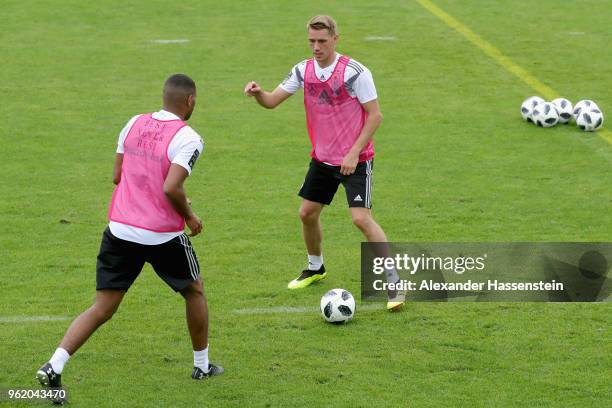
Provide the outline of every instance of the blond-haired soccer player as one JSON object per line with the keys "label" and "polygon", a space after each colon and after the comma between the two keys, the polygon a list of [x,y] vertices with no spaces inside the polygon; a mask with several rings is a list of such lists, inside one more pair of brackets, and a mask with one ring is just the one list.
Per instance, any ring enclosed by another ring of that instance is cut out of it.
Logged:
{"label": "blond-haired soccer player", "polygon": [[[374,150],[372,139],[382,120],[375,87],[371,73],[365,66],[351,58],[335,52],[339,35],[336,23],[330,16],[319,15],[312,18],[307,24],[308,38],[313,57],[296,64],[282,83],[273,92],[265,92],[255,80],[247,83],[244,91],[247,96],[254,97],[260,106],[270,109],[275,108],[301,88],[304,89],[304,99],[308,131],[312,146],[310,166],[299,194],[303,199],[299,212],[302,221],[304,241],[308,252],[308,267],[288,285],[289,289],[299,289],[326,278],[322,252],[322,232],[320,216],[324,206],[330,204],[340,184],[344,186],[353,222],[362,232],[369,242],[387,242],[385,233],[372,217],[372,181]],[[387,302],[388,309],[398,309],[404,300],[396,297]]]}

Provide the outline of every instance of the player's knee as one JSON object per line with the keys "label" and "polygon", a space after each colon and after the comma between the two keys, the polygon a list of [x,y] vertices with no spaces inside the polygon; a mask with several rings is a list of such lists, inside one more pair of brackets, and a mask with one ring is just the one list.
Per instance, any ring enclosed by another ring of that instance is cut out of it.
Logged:
{"label": "player's knee", "polygon": [[316,210],[306,207],[301,207],[299,211],[299,216],[303,223],[307,224],[312,223],[317,221],[318,217],[318,213]]}
{"label": "player's knee", "polygon": [[97,303],[92,307],[95,318],[101,324],[111,319],[115,313],[118,307],[117,306],[103,305]]}
{"label": "player's knee", "polygon": [[203,291],[203,286],[202,282],[200,278],[198,278],[198,279],[191,283],[186,287],[182,290],[180,292],[182,296],[186,299],[190,297],[199,296],[203,296],[204,292]]}
{"label": "player's knee", "polygon": [[368,230],[372,223],[372,218],[367,214],[353,214],[352,219],[353,224],[362,231],[364,231]]}

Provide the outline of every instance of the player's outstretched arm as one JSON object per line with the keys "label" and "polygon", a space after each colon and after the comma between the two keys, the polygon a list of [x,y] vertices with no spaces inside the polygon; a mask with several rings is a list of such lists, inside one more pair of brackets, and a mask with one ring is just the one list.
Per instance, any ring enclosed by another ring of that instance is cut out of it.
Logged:
{"label": "player's outstretched arm", "polygon": [[163,188],[164,193],[174,208],[184,219],[191,232],[190,236],[198,235],[202,231],[203,225],[201,219],[192,211],[189,200],[186,196],[183,185],[188,175],[187,170],[180,165],[173,163],[170,167],[168,174],[166,177]]}
{"label": "player's outstretched arm", "polygon": [[258,104],[268,109],[273,109],[292,95],[292,94],[287,92],[279,86],[275,90],[271,92],[263,91],[259,85],[254,81],[250,81],[245,87],[244,91],[245,95],[255,98]]}

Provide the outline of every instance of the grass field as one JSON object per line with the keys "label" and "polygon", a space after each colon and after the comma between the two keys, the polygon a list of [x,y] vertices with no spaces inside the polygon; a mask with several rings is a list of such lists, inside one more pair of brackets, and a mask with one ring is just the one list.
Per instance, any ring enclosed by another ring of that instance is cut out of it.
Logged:
{"label": "grass field", "polygon": [[[309,16],[324,12],[337,18],[341,34],[339,50],[359,60],[373,72],[385,121],[376,135],[374,214],[391,240],[401,242],[612,241],[612,145],[604,132],[585,134],[572,125],[543,130],[520,120],[519,104],[536,91],[426,9],[414,1],[288,2],[249,1],[172,3],[161,1],[50,2],[3,0],[0,18],[0,91],[2,95],[0,237],[0,387],[34,387],[36,369],[53,353],[71,319],[91,304],[95,287],[95,262],[112,188],[112,167],[118,131],[132,115],[159,109],[162,80],[175,71],[190,74],[199,85],[198,105],[190,123],[205,139],[206,149],[186,187],[206,228],[193,242],[201,263],[211,311],[210,358],[226,366],[226,375],[203,383],[189,379],[192,357],[182,302],[147,266],[113,319],[100,329],[67,365],[62,378],[71,393],[71,406],[146,406],[363,407],[382,406],[609,407],[612,396],[611,304],[411,303],[396,315],[370,309],[358,311],[355,320],[342,328],[323,323],[316,310],[320,296],[330,288],[343,287],[358,295],[360,234],[353,226],[342,194],[324,213],[324,252],[329,275],[326,282],[295,294],[285,287],[305,264],[296,193],[307,169],[309,148],[301,92],[275,111],[265,111],[241,94],[246,81],[257,80],[266,90],[276,87],[295,63],[309,56],[304,27]],[[590,97],[612,115],[612,62],[611,1],[433,1],[555,92],[574,101]],[[24,321],[31,316],[66,317],[62,320]],[[159,44],[151,40],[186,39],[187,43]],[[368,36],[396,37],[395,41],[367,41]]]}

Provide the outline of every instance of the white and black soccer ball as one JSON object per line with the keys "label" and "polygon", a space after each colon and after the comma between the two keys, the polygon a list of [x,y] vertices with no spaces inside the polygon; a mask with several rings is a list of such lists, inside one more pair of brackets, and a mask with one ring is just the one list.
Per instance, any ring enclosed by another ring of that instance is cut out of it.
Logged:
{"label": "white and black soccer ball", "polygon": [[531,96],[524,100],[522,104],[520,109],[523,119],[529,122],[533,122],[532,115],[534,109],[538,104],[546,102],[541,97],[535,96]]}
{"label": "white and black soccer ball", "polygon": [[557,98],[551,102],[555,107],[558,113],[559,117],[559,123],[565,124],[569,122],[569,121],[573,116],[573,108],[572,104],[568,99],[562,98]]}
{"label": "white and black soccer ball", "polygon": [[585,109],[592,109],[594,108],[599,110],[599,108],[595,102],[591,100],[580,100],[580,101],[575,104],[577,105],[574,105],[573,116],[576,121],[578,117],[578,116],[584,108]]}
{"label": "white and black soccer ball", "polygon": [[544,102],[537,105],[533,110],[532,119],[535,124],[541,127],[545,127],[546,128],[554,126],[559,122],[559,115],[553,104],[548,102]]}
{"label": "white and black soccer ball", "polygon": [[579,128],[584,131],[595,131],[601,128],[603,124],[604,119],[603,114],[600,109],[596,107],[591,109],[582,109],[578,115],[576,119],[576,123]]}
{"label": "white and black soccer ball", "polygon": [[320,305],[321,314],[327,322],[334,323],[343,323],[348,321],[353,318],[355,311],[355,299],[351,293],[344,289],[337,288],[329,291],[321,298]]}

